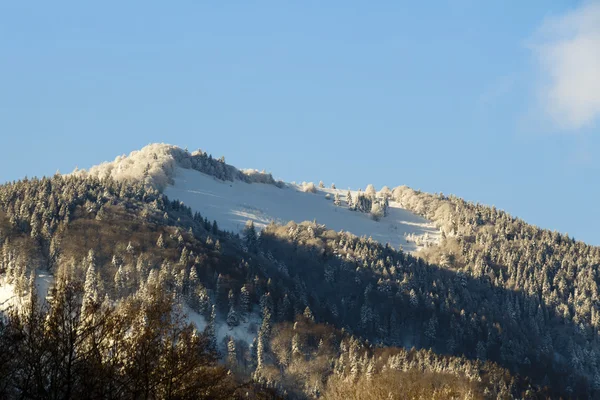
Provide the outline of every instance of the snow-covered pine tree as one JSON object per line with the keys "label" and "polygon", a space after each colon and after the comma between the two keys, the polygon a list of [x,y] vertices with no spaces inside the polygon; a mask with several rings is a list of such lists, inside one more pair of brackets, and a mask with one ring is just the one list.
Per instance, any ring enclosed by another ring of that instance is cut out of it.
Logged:
{"label": "snow-covered pine tree", "polygon": [[229,305],[229,309],[227,317],[227,321],[226,321],[230,329],[232,329],[236,326],[239,325],[239,319],[238,314],[236,310],[235,303],[235,299],[234,295],[233,290],[230,290],[228,294]]}
{"label": "snow-covered pine tree", "polygon": [[231,368],[235,368],[237,365],[237,357],[236,344],[234,338],[230,336],[228,341],[227,344],[227,349],[228,353],[227,360],[230,367]]}
{"label": "snow-covered pine tree", "polygon": [[348,190],[346,196],[346,202],[348,209],[353,210],[355,210],[355,208],[352,194],[351,194],[350,190]]}
{"label": "snow-covered pine tree", "polygon": [[240,314],[241,318],[245,321],[248,313],[250,312],[250,294],[247,283],[246,285],[245,283],[240,290]]}
{"label": "snow-covered pine tree", "polygon": [[339,193],[336,192],[334,195],[334,202],[333,202],[335,206],[340,206],[341,204],[341,199]]}
{"label": "snow-covered pine tree", "polygon": [[307,305],[303,313],[303,316],[313,322],[315,321],[315,320],[314,316],[312,312],[308,306]]}
{"label": "snow-covered pine tree", "polygon": [[126,286],[126,277],[124,269],[122,265],[119,265],[114,277],[115,288],[117,292],[117,294],[121,295],[124,291]]}
{"label": "snow-covered pine tree", "polygon": [[209,341],[208,348],[212,351],[218,352],[218,349],[216,331],[216,310],[215,305],[212,305],[210,316],[208,323],[205,329],[205,332],[207,336]]}
{"label": "snow-covered pine tree", "polygon": [[91,262],[87,270],[86,275],[84,286],[81,310],[81,317],[84,321],[88,315],[90,315],[95,307],[97,307],[100,301],[99,284],[98,279],[96,274],[94,262]]}
{"label": "snow-covered pine tree", "polygon": [[373,220],[378,221],[385,215],[383,207],[376,201],[373,201],[371,206],[370,215]]}
{"label": "snow-covered pine tree", "polygon": [[377,197],[376,196],[376,191],[373,185],[372,184],[368,184],[365,190],[365,194],[370,197],[373,198]]}

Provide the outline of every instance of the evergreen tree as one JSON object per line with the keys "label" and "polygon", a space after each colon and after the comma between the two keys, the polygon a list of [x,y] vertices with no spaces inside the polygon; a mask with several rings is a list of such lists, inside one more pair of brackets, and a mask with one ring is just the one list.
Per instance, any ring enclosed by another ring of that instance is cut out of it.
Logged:
{"label": "evergreen tree", "polygon": [[341,199],[339,193],[336,192],[334,195],[334,205],[336,206],[340,206],[341,204]]}
{"label": "evergreen tree", "polygon": [[99,305],[100,301],[99,284],[95,269],[94,262],[90,262],[90,263],[86,273],[81,310],[81,314],[83,319],[89,318],[87,317],[92,314],[93,309]]}
{"label": "evergreen tree", "polygon": [[230,336],[228,341],[227,344],[228,355],[227,359],[228,363],[231,368],[235,368],[237,365],[237,357],[236,346],[234,338]]}
{"label": "evergreen tree", "polygon": [[234,293],[233,295],[233,290],[230,290],[228,295],[229,303],[229,310],[227,316],[227,323],[230,329],[231,329],[239,324],[239,319],[237,311],[236,312]]}
{"label": "evergreen tree", "polygon": [[216,330],[216,310],[215,305],[212,305],[210,316],[205,332],[208,338],[208,348],[212,351],[217,352],[218,350]]}
{"label": "evergreen tree", "polygon": [[347,206],[350,210],[354,210],[355,209],[352,195],[350,191],[351,190],[348,190],[346,196],[346,202]]}
{"label": "evergreen tree", "polygon": [[305,310],[304,308],[303,316],[314,323],[315,319],[312,313],[312,312],[308,306],[306,306]]}
{"label": "evergreen tree", "polygon": [[376,191],[373,185],[372,184],[368,184],[365,190],[365,194],[369,197],[371,198],[375,198],[376,194]]}
{"label": "evergreen tree", "polygon": [[247,284],[244,284],[240,290],[240,312],[242,319],[246,320],[246,318],[247,314],[251,311],[250,306],[250,293]]}
{"label": "evergreen tree", "polygon": [[248,220],[244,228],[243,232],[243,236],[248,247],[253,247],[257,240],[257,234],[252,220]]}

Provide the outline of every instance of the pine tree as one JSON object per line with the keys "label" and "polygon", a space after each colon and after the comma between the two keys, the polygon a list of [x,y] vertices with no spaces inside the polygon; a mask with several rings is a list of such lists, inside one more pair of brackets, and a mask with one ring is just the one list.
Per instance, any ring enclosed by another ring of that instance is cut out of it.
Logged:
{"label": "pine tree", "polygon": [[262,373],[264,366],[265,348],[265,339],[263,335],[262,331],[259,331],[256,344],[256,369],[254,373],[254,379],[260,382],[261,381]]}
{"label": "pine tree", "polygon": [[114,277],[115,288],[118,294],[122,294],[126,286],[126,275],[124,269],[122,265],[121,266],[120,264]]}
{"label": "pine tree", "polygon": [[375,198],[376,194],[376,191],[373,185],[372,184],[368,184],[365,190],[365,193],[368,197]]}
{"label": "pine tree", "polygon": [[303,354],[300,343],[300,337],[298,333],[296,332],[292,338],[292,347],[291,351],[293,356],[302,356]]}
{"label": "pine tree", "polygon": [[366,373],[367,380],[370,381],[372,380],[375,374],[375,367],[373,359],[371,358],[367,364]]}
{"label": "pine tree", "polygon": [[227,345],[228,355],[227,360],[230,367],[231,368],[235,368],[237,365],[237,359],[236,344],[234,338],[230,336]]}
{"label": "pine tree", "polygon": [[341,199],[339,193],[336,192],[334,195],[334,205],[336,206],[340,206],[341,204]]}
{"label": "pine tree", "polygon": [[308,306],[307,305],[303,313],[303,316],[314,323],[315,319],[312,313],[312,312]]}
{"label": "pine tree", "polygon": [[346,196],[346,202],[348,209],[352,210],[356,209],[355,208],[352,195],[350,191],[351,190],[348,190]]}
{"label": "pine tree", "polygon": [[244,228],[243,232],[243,236],[245,240],[248,247],[253,247],[257,240],[257,234],[252,220],[248,220]]}
{"label": "pine tree", "polygon": [[99,284],[96,273],[93,260],[89,265],[86,275],[84,286],[83,296],[81,310],[82,319],[86,319],[93,312],[94,308],[98,306],[100,301]]}
{"label": "pine tree", "polygon": [[181,252],[179,263],[184,267],[188,265],[190,257],[188,248],[184,246]]}
{"label": "pine tree", "polygon": [[227,317],[227,323],[231,331],[235,326],[239,325],[239,319],[236,311],[234,306],[230,306]]}
{"label": "pine tree", "polygon": [[196,265],[193,265],[190,270],[189,279],[188,277],[190,285],[197,285],[199,282],[199,277],[198,277]]}
{"label": "pine tree", "polygon": [[243,320],[246,320],[246,318],[248,314],[251,310],[250,309],[250,293],[247,284],[243,285],[240,291],[240,313]]}
{"label": "pine tree", "polygon": [[378,202],[374,201],[373,201],[371,206],[370,213],[371,218],[376,221],[379,221],[385,214],[384,210]]}
{"label": "pine tree", "polygon": [[195,292],[197,304],[197,311],[202,315],[207,317],[210,309],[210,298],[206,289],[200,282],[196,287]]}
{"label": "pine tree", "polygon": [[230,329],[232,329],[239,324],[239,321],[238,314],[235,307],[235,300],[233,292],[233,290],[230,290],[228,295],[229,303],[229,309],[227,317],[227,323]]}
{"label": "pine tree", "polygon": [[212,351],[217,352],[218,350],[216,331],[216,310],[215,305],[212,305],[210,317],[205,331],[209,341],[208,348]]}

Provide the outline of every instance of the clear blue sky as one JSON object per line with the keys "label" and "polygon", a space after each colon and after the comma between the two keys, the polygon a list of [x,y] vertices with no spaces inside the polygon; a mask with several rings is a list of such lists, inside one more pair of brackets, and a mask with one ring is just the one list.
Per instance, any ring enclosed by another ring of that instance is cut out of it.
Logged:
{"label": "clear blue sky", "polygon": [[504,1],[454,0],[436,2],[396,1],[200,2],[196,1],[162,2],[1,2],[0,11],[0,182],[88,167],[153,142],[167,142],[191,149],[201,148],[239,167],[265,168],[284,180],[335,182],[340,188],[405,184],[431,192],[443,192],[494,205],[539,226],[566,232],[589,243],[600,244],[599,123],[600,106],[597,68],[600,48],[560,47],[564,38],[586,44],[585,38],[597,39],[595,5],[573,1]]}

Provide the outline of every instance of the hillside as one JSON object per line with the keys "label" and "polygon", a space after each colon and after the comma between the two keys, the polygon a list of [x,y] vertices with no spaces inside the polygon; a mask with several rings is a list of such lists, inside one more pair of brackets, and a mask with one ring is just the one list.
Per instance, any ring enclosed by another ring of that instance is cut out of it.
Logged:
{"label": "hillside", "polygon": [[[315,221],[337,231],[343,230],[359,236],[371,237],[382,244],[388,243],[395,248],[401,247],[409,251],[418,250],[414,239],[418,238],[424,242],[432,243],[439,238],[439,232],[432,223],[402,208],[396,202],[390,202],[388,214],[377,221],[373,220],[369,214],[350,211],[344,199],[338,207],[334,203],[335,194],[345,198],[348,190],[316,188],[314,193],[303,191],[301,186],[287,184],[277,187],[273,185],[257,183],[250,184],[242,181],[222,181],[198,171],[179,167],[174,172],[174,183],[165,188],[164,193],[171,198],[178,199],[196,211],[200,211],[211,220],[217,220],[221,229],[241,233],[248,219],[252,221],[257,228],[262,229],[270,223],[285,224],[291,221]],[[351,191],[352,196],[358,196],[358,191]]]}
{"label": "hillside", "polygon": [[[86,171],[78,171],[74,174],[85,176],[108,177],[118,180],[137,183],[141,182],[162,192],[171,198],[181,200],[188,206],[212,220],[216,220],[221,228],[233,232],[240,233],[248,220],[252,220],[256,228],[261,229],[271,222],[283,224],[292,221],[315,221],[331,229],[348,231],[358,236],[370,236],[381,244],[389,243],[395,248],[401,247],[409,251],[415,251],[421,246],[439,241],[439,230],[430,222],[401,207],[397,202],[389,202],[389,212],[378,221],[373,220],[368,212],[352,212],[347,197],[350,192],[352,202],[359,197],[359,190],[325,188],[310,184],[298,185],[274,180],[270,174],[253,170],[240,170],[199,150],[191,153],[171,145],[161,144],[151,144],[126,156],[117,157],[114,161],[101,164]],[[336,193],[339,197],[339,205],[334,205]],[[385,195],[380,193],[372,196],[380,198]],[[384,194],[390,196],[391,192]]]}
{"label": "hillside", "polygon": [[[244,172],[202,152],[190,153],[167,145],[152,145],[125,158],[67,176],[26,180],[0,186],[1,304],[14,305],[0,331],[0,347],[8,356],[0,359],[0,371],[10,371],[0,383],[3,397],[15,397],[31,384],[26,371],[49,378],[36,383],[36,390],[64,398],[64,382],[83,390],[89,366],[101,367],[127,399],[144,388],[141,370],[122,368],[122,363],[152,343],[163,343],[154,360],[144,359],[144,367],[156,377],[171,370],[168,332],[152,322],[171,314],[176,333],[203,339],[192,343],[202,357],[185,360],[195,366],[189,374],[179,370],[178,384],[155,381],[150,398],[166,398],[171,386],[189,394],[201,389],[184,384],[208,369],[214,372],[214,386],[234,397],[240,384],[256,396],[311,398],[595,398],[600,395],[598,292],[600,249],[531,225],[502,211],[441,194],[426,194],[400,185],[392,190],[351,192],[351,205],[346,200],[346,191],[277,182],[269,173]],[[84,336],[68,350],[80,355],[74,371],[63,364],[61,339],[71,334]],[[68,320],[72,331],[51,325],[59,314]],[[407,240],[424,234],[433,238],[426,247]],[[108,398],[101,389],[103,376],[96,376],[96,398]],[[148,333],[132,341],[122,333],[140,330]],[[89,338],[94,338],[98,351],[89,353]],[[380,214],[373,220],[373,204],[383,207]],[[116,343],[122,356],[114,357],[110,346]],[[221,374],[223,365],[232,372],[226,377]],[[37,366],[38,356],[51,361]]]}

